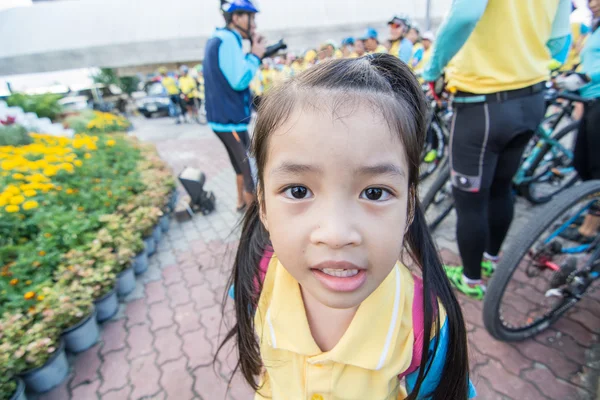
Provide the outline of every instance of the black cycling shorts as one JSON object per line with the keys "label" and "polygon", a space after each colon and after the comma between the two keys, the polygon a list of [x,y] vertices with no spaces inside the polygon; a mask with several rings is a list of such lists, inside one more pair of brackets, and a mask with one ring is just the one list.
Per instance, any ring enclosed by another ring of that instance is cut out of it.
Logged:
{"label": "black cycling shorts", "polygon": [[589,104],[586,104],[585,109],[580,125],[575,146],[573,164],[579,175],[583,181],[594,179],[600,179],[600,135],[598,131],[600,124],[600,101],[596,100]]}
{"label": "black cycling shorts", "polygon": [[454,115],[451,128],[450,147],[450,162],[452,174],[452,184],[458,189],[469,192],[476,192],[489,189],[496,174],[502,174],[513,175],[518,168],[521,156],[525,146],[542,120],[545,111],[543,91],[534,94],[499,102],[475,103],[453,103]]}
{"label": "black cycling shorts", "polygon": [[235,171],[236,175],[243,175],[244,184],[245,190],[249,193],[254,193],[254,183],[251,172],[249,161],[247,156],[250,144],[249,136],[247,131],[225,132],[218,132],[214,132],[223,143],[226,149],[233,167]]}

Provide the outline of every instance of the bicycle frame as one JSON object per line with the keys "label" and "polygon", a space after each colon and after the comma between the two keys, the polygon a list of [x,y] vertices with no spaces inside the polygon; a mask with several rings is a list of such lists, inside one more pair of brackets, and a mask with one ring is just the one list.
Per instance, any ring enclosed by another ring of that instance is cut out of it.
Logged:
{"label": "bicycle frame", "polygon": [[[578,218],[591,207],[595,200],[591,200],[580,210],[573,216],[566,221],[545,240],[543,244],[548,244],[557,237],[566,229]],[[576,254],[586,252],[590,248],[591,244],[583,244],[568,248],[562,248],[560,253],[567,254]]]}

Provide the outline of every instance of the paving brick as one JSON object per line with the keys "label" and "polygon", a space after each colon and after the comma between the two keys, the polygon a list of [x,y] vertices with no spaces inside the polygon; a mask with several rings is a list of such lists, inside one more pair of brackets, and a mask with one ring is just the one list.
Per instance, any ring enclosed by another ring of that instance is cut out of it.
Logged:
{"label": "paving brick", "polygon": [[224,337],[226,332],[226,328],[223,323],[223,316],[221,312],[221,307],[218,305],[213,305],[215,306],[201,310],[200,316],[202,325],[206,328],[207,332],[207,337],[212,340]]}
{"label": "paving brick", "polygon": [[578,389],[572,384],[556,378],[551,371],[544,366],[537,364],[535,368],[524,372],[523,376],[539,388],[542,393],[549,398],[554,400],[575,399],[578,395]]}
{"label": "paving brick", "polygon": [[142,299],[144,296],[145,287],[143,283],[138,281],[137,280],[134,290],[131,291],[128,295],[123,298],[123,301],[126,303],[139,299]]}
{"label": "paving brick", "polygon": [[170,285],[174,283],[180,282],[182,279],[182,275],[181,271],[177,265],[170,265],[163,268],[163,281],[164,285]]}
{"label": "paving brick", "polygon": [[179,327],[178,332],[181,335],[186,334],[184,333],[195,331],[201,328],[200,319],[200,314],[196,311],[194,303],[190,302],[190,303],[176,307],[174,309],[174,319]]}
{"label": "paving brick", "polygon": [[99,369],[101,364],[101,360],[99,355],[99,351],[101,347],[101,343],[96,345],[82,353],[78,354],[74,359],[73,366],[74,376],[70,383],[70,388],[72,389],[83,383],[90,383],[97,380],[99,377]]}
{"label": "paving brick", "polygon": [[163,300],[166,298],[166,290],[163,285],[162,281],[156,281],[158,282],[153,282],[146,284],[146,303],[150,305]]}
{"label": "paving brick", "polygon": [[103,325],[102,338],[103,344],[101,350],[101,354],[105,354],[111,351],[121,349],[125,347],[125,340],[127,336],[127,332],[125,326],[126,319],[120,319],[122,320],[112,321],[108,322]]}
{"label": "paving brick", "polygon": [[173,325],[173,311],[170,307],[166,300],[151,305],[149,309],[149,317],[152,322],[151,325],[151,329],[154,331],[161,328],[167,327]]}
{"label": "paving brick", "polygon": [[182,347],[184,354],[188,357],[190,369],[193,369],[199,366],[206,366],[211,365],[216,347],[214,346],[206,339],[204,330],[197,330],[183,335],[183,347]]}
{"label": "paving brick", "polygon": [[573,339],[569,336],[557,331],[553,329],[549,329],[535,336],[535,340],[560,352],[563,356],[576,363],[582,365],[585,361],[585,352],[586,348],[580,345]]}
{"label": "paving brick", "polygon": [[193,373],[195,377],[195,385],[194,383],[195,392],[206,399],[221,399],[225,398],[227,387],[227,382],[219,375],[217,375],[212,366],[207,366],[196,369]]}
{"label": "paving brick", "polygon": [[[137,280],[145,284],[152,282],[161,281],[162,279],[162,271],[158,263],[151,263],[146,271],[142,274],[137,277]],[[147,286],[146,289],[147,291]]]}
{"label": "paving brick", "polygon": [[581,307],[577,307],[569,312],[569,318],[570,318],[578,322],[585,327],[592,333],[600,333],[600,318],[591,313],[589,310],[583,309]]}
{"label": "paving brick", "polygon": [[198,266],[195,266],[190,268],[182,269],[184,279],[187,286],[190,287],[200,284],[204,282],[205,278]]}
{"label": "paving brick", "polygon": [[98,398],[97,396],[97,392],[100,386],[100,381],[96,380],[89,383],[85,383],[79,386],[72,391],[72,399],[94,399]]}
{"label": "paving brick", "polygon": [[159,330],[155,334],[154,348],[158,351],[157,364],[161,365],[167,361],[175,360],[182,356],[181,348],[182,344],[181,338],[177,335],[177,325],[170,326],[172,327]]}
{"label": "paving brick", "polygon": [[125,312],[127,319],[126,326],[129,327],[136,324],[144,323],[148,321],[147,312],[148,308],[145,302],[145,299],[138,299],[127,304]]}
{"label": "paving brick", "polygon": [[177,306],[190,302],[190,297],[188,289],[186,286],[184,281],[182,281],[171,285],[167,287],[167,295],[169,298],[171,307],[174,308]]}
{"label": "paving brick", "polygon": [[153,346],[153,342],[154,338],[150,330],[150,326],[147,324],[142,324],[133,326],[129,329],[129,333],[127,339],[127,343],[130,349],[128,356],[129,359],[134,359],[139,356],[151,353],[154,351]]}
{"label": "paving brick", "polygon": [[132,389],[131,385],[128,385],[123,388],[119,390],[113,391],[108,392],[101,397],[101,400],[125,400],[129,398],[130,393]]}
{"label": "paving brick", "polygon": [[598,336],[591,333],[591,332],[580,324],[574,321],[567,318],[561,318],[553,325],[554,329],[559,331],[570,336],[578,343],[585,347],[589,347],[598,340]]}
{"label": "paving brick", "polygon": [[517,376],[511,374],[506,371],[498,361],[490,360],[486,365],[482,366],[480,370],[481,376],[485,376],[493,390],[514,399],[523,400],[538,400],[543,398],[542,395],[537,388],[529,382]]}
{"label": "paving brick", "polygon": [[100,373],[104,381],[98,391],[103,394],[111,390],[116,390],[121,388],[127,384],[129,373],[129,365],[126,359],[126,349],[125,349],[109,353],[104,356],[104,361],[100,369]]}
{"label": "paving brick", "polygon": [[254,390],[248,385],[240,372],[237,372],[229,385],[229,398],[236,400],[244,400],[253,399],[255,394]]}
{"label": "paving brick", "polygon": [[193,301],[198,309],[202,309],[212,307],[217,305],[217,301],[215,299],[215,291],[214,293],[207,283],[203,283],[203,284],[191,287],[190,290],[190,296]]}
{"label": "paving brick", "polygon": [[535,341],[531,340],[515,344],[519,351],[527,357],[540,363],[545,364],[550,368],[555,375],[565,380],[569,380],[579,369],[578,365],[570,361],[559,352],[552,348],[539,343]]}
{"label": "paving brick", "polygon": [[470,347],[474,347],[482,354],[488,357],[494,357],[497,361],[502,361],[505,369],[515,375],[519,374],[521,370],[532,366],[533,362],[522,355],[513,347],[510,344],[499,342],[494,339],[483,329],[478,329],[469,335]]}
{"label": "paving brick", "polygon": [[504,400],[506,397],[499,393],[495,392],[489,383],[485,378],[475,379],[471,378],[472,382],[476,389],[477,395],[476,399],[493,400]]}
{"label": "paving brick", "polygon": [[161,366],[162,372],[162,376],[160,382],[166,394],[166,398],[169,399],[186,400],[194,398],[193,387],[193,379],[187,369],[186,359],[182,357],[177,360],[169,362]]}
{"label": "paving brick", "polygon": [[161,267],[172,265],[176,263],[176,259],[174,253],[171,250],[167,251],[158,253],[158,257]]}
{"label": "paving brick", "polygon": [[[176,260],[179,265],[184,264],[190,262],[194,262],[197,258],[197,254],[195,254],[191,249],[185,251],[177,252],[176,256]],[[200,242],[204,249],[206,249],[204,242],[200,241],[198,242]],[[188,242],[191,247],[196,241],[191,241],[193,242]]]}
{"label": "paving brick", "polygon": [[131,362],[130,377],[133,387],[131,398],[135,400],[139,399],[145,396],[150,396],[159,392],[160,392],[161,388],[159,384],[160,374],[160,370],[155,364],[156,355],[154,354],[139,357]]}

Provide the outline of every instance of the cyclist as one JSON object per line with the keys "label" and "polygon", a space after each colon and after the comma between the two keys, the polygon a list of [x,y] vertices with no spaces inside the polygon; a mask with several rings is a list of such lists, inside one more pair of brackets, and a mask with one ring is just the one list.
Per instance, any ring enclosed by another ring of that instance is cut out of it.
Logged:
{"label": "cyclist", "polygon": [[[585,107],[575,144],[573,164],[582,180],[600,179],[600,137],[597,132],[600,125],[600,79],[600,31],[596,27],[587,41],[581,53],[581,73],[572,73],[557,78],[556,82],[559,87],[571,91],[578,91],[582,97],[591,100]],[[597,201],[590,209],[585,217],[581,226],[569,227],[559,235],[567,239],[583,243],[591,243],[598,233],[600,226],[600,205]],[[594,17],[600,17],[600,0],[590,0],[589,5]]]}
{"label": "cyclist", "polygon": [[198,121],[198,110],[196,106],[196,100],[198,97],[198,84],[196,80],[189,74],[189,69],[186,65],[182,65],[180,68],[181,75],[178,82],[181,93],[182,104],[182,108],[186,108],[188,113],[191,115],[194,120]]}
{"label": "cyclist", "polygon": [[364,46],[367,53],[387,53],[388,51],[384,46],[379,43],[378,38],[378,34],[376,30],[372,28],[366,28],[364,35],[360,38],[364,42]]}
{"label": "cyclist", "polygon": [[423,58],[424,50],[422,43],[420,43],[420,34],[419,30],[417,26],[413,24],[410,28],[405,38],[412,43],[412,51],[410,60],[409,65],[413,70],[417,67]]}
{"label": "cyclist", "polygon": [[457,215],[456,233],[458,246],[464,267],[447,267],[448,278],[458,290],[473,298],[482,299],[486,290],[481,279],[483,267],[486,275],[493,272],[493,266],[513,218],[514,208],[511,187],[512,179],[518,168],[524,148],[544,116],[544,88],[548,73],[547,66],[551,53],[557,54],[568,41],[570,0],[455,0],[446,19],[440,28],[431,58],[423,74],[425,81],[433,82],[440,78],[443,69],[452,58],[452,68],[447,70],[448,86],[451,91],[456,90],[453,105],[455,111],[451,132],[450,155],[451,179]]}
{"label": "cyclist", "polygon": [[342,54],[344,58],[354,58],[358,55],[354,52],[355,39],[351,37],[347,37],[342,40],[341,44],[341,48]]}
{"label": "cyclist", "polygon": [[414,70],[417,75],[421,75],[423,71],[423,67],[427,64],[431,56],[432,49],[432,45],[434,41],[434,35],[431,31],[426,31],[422,36],[421,42],[423,46],[423,55],[419,63],[415,67],[414,65]]}
{"label": "cyclist", "polygon": [[[241,211],[254,200],[254,183],[247,155],[249,145],[248,126],[251,114],[251,96],[249,86],[258,69],[265,52],[266,46],[264,38],[256,33],[255,14],[259,11],[250,0],[234,0],[230,3],[222,3],[222,9],[226,27],[217,29],[206,44],[203,66],[204,70],[207,119],[211,128],[224,144],[236,173],[236,181],[238,192],[237,210]],[[244,55],[242,44],[244,39],[251,40],[251,52]]]}
{"label": "cyclist", "polygon": [[403,18],[395,16],[387,23],[390,29],[391,48],[388,53],[399,58],[403,61],[408,64],[412,55],[413,43],[404,36],[408,31],[410,27],[410,24],[407,18]]}
{"label": "cyclist", "polygon": [[167,92],[169,96],[170,100],[170,110],[169,114],[175,118],[178,125],[182,122],[183,116],[179,111],[181,106],[180,91],[176,80],[172,77],[168,75],[168,71],[166,67],[160,67],[159,72],[161,76],[161,83]]}
{"label": "cyclist", "polygon": [[357,57],[361,57],[365,55],[366,53],[364,42],[363,40],[359,38],[360,39],[355,40],[354,48],[356,56]]}

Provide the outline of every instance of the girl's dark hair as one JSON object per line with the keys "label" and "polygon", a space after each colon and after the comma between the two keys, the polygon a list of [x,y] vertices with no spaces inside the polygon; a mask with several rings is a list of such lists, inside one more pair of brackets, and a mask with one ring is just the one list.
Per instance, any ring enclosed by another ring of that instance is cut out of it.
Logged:
{"label": "girl's dark hair", "polygon": [[[333,101],[335,106],[352,102],[371,105],[376,112],[380,112],[392,131],[397,133],[405,148],[409,170],[409,184],[411,188],[414,217],[404,237],[408,253],[422,271],[423,285],[424,332],[434,332],[438,336],[441,326],[435,299],[439,299],[447,314],[448,342],[446,359],[441,380],[431,395],[435,399],[468,399],[468,357],[466,333],[461,309],[443,270],[442,263],[428,228],[416,194],[418,185],[420,158],[425,139],[427,106],[421,86],[406,64],[387,54],[374,54],[362,58],[333,60],[315,66],[274,89],[261,100],[251,149],[256,160],[258,175],[258,200],[249,206],[243,219],[241,237],[228,287],[234,284],[236,323],[226,336],[218,351],[231,339],[235,337],[239,359],[237,364],[246,380],[255,390],[259,390],[256,380],[262,369],[259,343],[254,328],[254,313],[260,293],[259,263],[265,249],[270,246],[269,235],[260,220],[260,203],[264,204],[264,194],[260,191],[264,184],[264,169],[267,159],[270,134],[287,121],[295,108],[305,106],[312,101]],[[429,335],[425,334],[423,340],[422,361],[416,384],[408,399],[416,400],[422,383],[429,370],[424,362],[431,357]]]}

